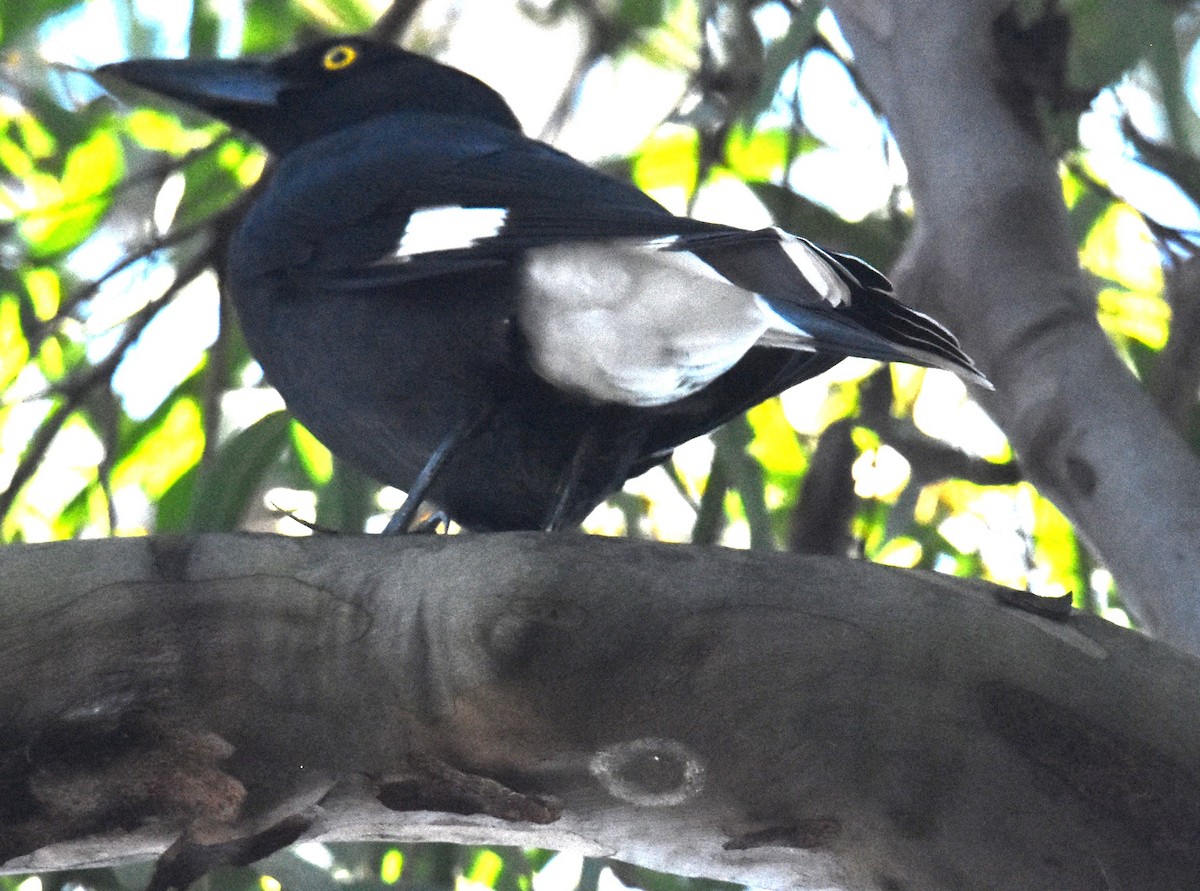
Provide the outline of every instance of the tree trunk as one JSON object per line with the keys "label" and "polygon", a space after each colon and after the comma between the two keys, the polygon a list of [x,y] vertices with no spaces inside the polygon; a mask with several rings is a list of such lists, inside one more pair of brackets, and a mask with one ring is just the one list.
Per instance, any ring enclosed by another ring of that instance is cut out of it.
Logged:
{"label": "tree trunk", "polygon": [[219,536],[74,542],[0,549],[0,739],[0,853],[8,870],[46,870],[152,856],[183,834],[160,865],[160,886],[188,880],[214,861],[251,859],[298,838],[477,841],[573,849],[672,871],[787,889],[923,889],[1193,889],[1200,864],[1200,663],[1132,632],[993,586],[849,561],[533,533],[428,538]]}
{"label": "tree trunk", "polygon": [[1124,603],[1153,634],[1200,655],[1200,509],[1200,465],[1116,355],[1097,322],[1095,295],[1080,273],[1076,247],[1068,227],[1057,163],[1038,131],[1032,97],[1018,97],[996,53],[995,24],[1007,0],[834,0],[832,5],[855,52],[856,67],[887,118],[907,165],[918,227],[895,276],[901,298],[930,311],[961,335],[965,347],[995,383],[996,393],[981,400],[1013,443],[1027,476],[1061,508],[1117,580]]}

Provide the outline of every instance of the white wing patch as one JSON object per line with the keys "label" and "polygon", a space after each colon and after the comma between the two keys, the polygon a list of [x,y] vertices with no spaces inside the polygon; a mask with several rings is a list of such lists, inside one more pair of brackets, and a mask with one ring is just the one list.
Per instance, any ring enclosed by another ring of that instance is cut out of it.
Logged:
{"label": "white wing patch", "polygon": [[482,240],[497,236],[503,228],[509,209],[496,207],[467,207],[447,205],[417,209],[410,216],[392,257],[400,259],[426,253],[470,248]]}
{"label": "white wing patch", "polygon": [[540,376],[559,387],[597,400],[639,406],[651,406],[671,403],[697,391],[733,366],[765,333],[775,315],[768,316],[756,295],[736,286],[690,252],[669,250],[670,240],[638,241],[563,243],[528,251],[518,319],[530,349],[530,361]]}

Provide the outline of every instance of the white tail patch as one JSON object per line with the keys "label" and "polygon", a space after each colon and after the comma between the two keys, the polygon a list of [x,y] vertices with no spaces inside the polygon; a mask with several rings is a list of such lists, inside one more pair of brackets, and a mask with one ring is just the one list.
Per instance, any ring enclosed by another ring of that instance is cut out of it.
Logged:
{"label": "white tail patch", "polygon": [[469,248],[482,240],[497,236],[506,222],[508,208],[486,207],[467,207],[448,205],[418,209],[412,213],[403,232],[393,256],[399,258],[428,253]]}

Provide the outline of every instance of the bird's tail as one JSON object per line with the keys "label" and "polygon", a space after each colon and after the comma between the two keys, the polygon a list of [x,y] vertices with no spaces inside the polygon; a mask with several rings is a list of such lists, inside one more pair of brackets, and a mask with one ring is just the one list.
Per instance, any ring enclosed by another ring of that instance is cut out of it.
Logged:
{"label": "bird's tail", "polygon": [[903,362],[945,369],[990,391],[993,386],[962,348],[954,335],[937,321],[895,299],[889,279],[868,264],[848,255],[832,252],[774,227],[753,232],[733,230],[683,237],[670,248],[690,250],[732,282],[757,294],[764,307],[780,321],[765,334],[762,344],[828,352],[892,362]]}

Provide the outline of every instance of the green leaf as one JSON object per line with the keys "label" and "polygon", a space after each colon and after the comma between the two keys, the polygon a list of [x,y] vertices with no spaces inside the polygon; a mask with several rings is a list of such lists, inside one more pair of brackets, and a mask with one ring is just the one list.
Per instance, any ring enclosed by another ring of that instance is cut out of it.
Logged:
{"label": "green leaf", "polygon": [[1050,501],[1035,493],[1031,495],[1034,511],[1034,540],[1037,562],[1050,570],[1045,582],[1058,585],[1064,590],[1079,593],[1086,589],[1090,583],[1082,573],[1081,549],[1070,522]]}
{"label": "green leaf", "polygon": [[1145,57],[1149,49],[1156,45],[1174,47],[1173,13],[1165,4],[1151,0],[1136,2],[1129,0],[1066,0],[1066,9],[1070,16],[1072,29],[1067,68],[1069,82],[1078,88],[1091,89],[1113,83]]}
{"label": "green leaf", "polygon": [[754,549],[774,549],[775,543],[773,527],[765,499],[765,482],[763,468],[747,451],[753,437],[753,431],[744,415],[729,422],[713,433],[713,440],[717,450],[715,460],[723,462],[730,484],[730,490],[739,496],[745,519],[750,529],[750,547]]}
{"label": "green leaf", "polygon": [[300,464],[311,483],[316,486],[322,486],[329,482],[334,472],[334,465],[332,453],[306,428],[297,421],[293,421],[290,431],[291,445],[296,454]]}
{"label": "green leaf", "polygon": [[71,342],[61,334],[44,339],[36,355],[36,359],[38,367],[48,381],[54,382],[62,378],[68,367],[74,364],[68,353]]}
{"label": "green leaf", "polygon": [[381,881],[386,885],[393,885],[400,879],[403,873],[404,859],[403,853],[398,848],[391,848],[381,857],[379,873]]}
{"label": "green leaf", "polygon": [[485,849],[477,853],[472,864],[466,874],[468,881],[493,889],[504,865],[502,858],[491,850]]}
{"label": "green leaf", "polygon": [[1069,210],[1068,217],[1072,233],[1077,243],[1082,245],[1092,230],[1113,204],[1115,200],[1109,195],[1091,186],[1068,170],[1064,174],[1064,190]]}
{"label": "green leaf", "polygon": [[771,475],[785,475],[794,479],[802,473],[806,458],[794,430],[784,414],[780,399],[770,399],[749,410],[746,417],[754,436],[747,450],[762,466]]}
{"label": "green leaf", "polygon": [[762,180],[767,181],[780,179],[785,172],[786,165],[797,156],[820,146],[820,142],[810,135],[805,134],[796,139],[790,131],[784,128],[761,129],[747,132],[744,128],[735,128],[726,144],[726,164],[731,171],[744,180]]}
{"label": "green leaf", "polygon": [[319,527],[343,531],[360,531],[364,529],[367,519],[379,511],[376,499],[379,485],[361,471],[345,462],[334,460],[332,474],[327,483],[319,488],[318,493],[316,521]]}
{"label": "green leaf", "polygon": [[226,140],[218,149],[217,160],[220,165],[229,171],[241,187],[248,187],[257,181],[262,174],[266,161],[266,153],[259,147],[233,140]]}
{"label": "green leaf", "polygon": [[[186,531],[227,531],[236,529],[251,501],[261,489],[263,479],[289,442],[291,419],[284,411],[277,411],[268,414],[255,423],[232,436],[218,448],[215,458],[198,469],[196,478],[186,483],[182,479],[176,485],[193,486],[185,524]],[[164,528],[166,518],[160,513],[158,526],[161,531],[178,531],[173,528]]]}
{"label": "green leaf", "polygon": [[1098,294],[1099,318],[1101,324],[1108,332],[1137,340],[1156,351],[1161,350],[1166,343],[1169,334],[1170,308],[1159,295],[1111,287],[1101,289]]}
{"label": "green leaf", "polygon": [[[14,141],[5,137],[0,137],[0,168],[6,171],[10,176],[23,179],[34,172],[35,166],[32,157],[19,145]],[[16,211],[20,210],[11,197],[6,194],[4,198],[4,204],[9,206],[9,210]]]}
{"label": "green leaf", "polygon": [[617,20],[632,32],[654,28],[662,23],[668,11],[670,4],[662,0],[621,0],[617,12]]}
{"label": "green leaf", "polygon": [[68,153],[61,178],[57,180],[44,174],[34,174],[25,180],[26,186],[32,188],[37,198],[36,211],[22,220],[21,231],[35,256],[43,258],[59,254],[75,247],[90,235],[109,205],[113,188],[124,174],[123,152],[118,138],[109,130],[97,129],[83,142],[73,147]]}
{"label": "green leaf", "polygon": [[34,114],[26,113],[18,113],[14,119],[22,146],[32,159],[44,160],[52,156],[56,149],[57,141],[52,133]]}
{"label": "green leaf", "polygon": [[204,57],[217,55],[223,22],[222,11],[214,0],[194,0],[189,30],[189,55]]}
{"label": "green leaf", "polygon": [[298,4],[318,23],[333,32],[356,33],[368,31],[374,23],[375,15],[367,5],[359,0],[298,0]]}
{"label": "green leaf", "polygon": [[287,0],[250,0],[245,7],[245,22],[242,45],[242,54],[246,55],[274,53],[295,42],[299,28],[306,22],[300,6]]}
{"label": "green leaf", "polygon": [[106,193],[121,179],[124,173],[123,152],[118,138],[111,130],[98,128],[87,140],[71,149],[67,156],[62,177],[62,185],[65,198],[69,201],[79,201]]}
{"label": "green leaf", "polygon": [[203,153],[187,166],[185,173],[185,189],[174,222],[175,227],[183,227],[206,218],[228,206],[243,189],[237,168],[232,168],[222,161],[220,151]]}
{"label": "green leaf", "polygon": [[128,114],[123,120],[125,128],[135,143],[149,150],[168,153],[177,157],[213,142],[215,132],[222,129],[219,124],[198,128],[185,126],[178,116],[149,108],[138,108]]}
{"label": "green leaf", "polygon": [[19,2],[7,2],[0,5],[0,37],[9,47],[17,45],[21,37],[48,20],[54,15],[72,5],[73,0],[22,0]]}
{"label": "green leaf", "polygon": [[57,270],[43,266],[26,270],[22,276],[31,305],[37,318],[43,321],[53,318],[58,311],[61,298],[61,283]]}
{"label": "green leaf", "polygon": [[1080,259],[1083,266],[1094,274],[1132,290],[1157,296],[1162,294],[1163,286],[1161,257],[1152,236],[1140,214],[1125,204],[1113,204],[1093,226],[1080,250]]}
{"label": "green leaf", "polygon": [[137,444],[119,461],[113,473],[113,488],[137,484],[151,500],[158,500],[188,471],[198,464],[204,451],[205,435],[200,407],[192,397],[185,396],[168,401],[169,405],[157,424],[138,440]]}

